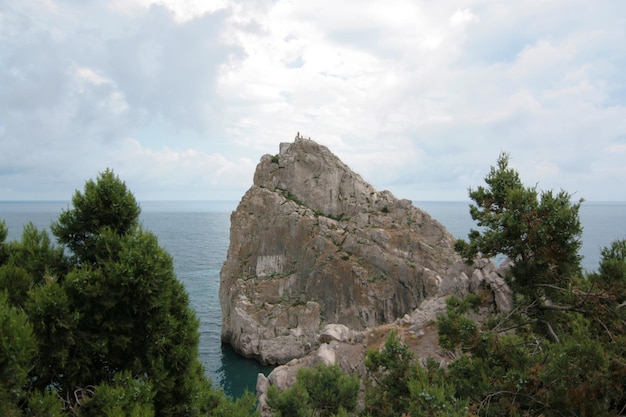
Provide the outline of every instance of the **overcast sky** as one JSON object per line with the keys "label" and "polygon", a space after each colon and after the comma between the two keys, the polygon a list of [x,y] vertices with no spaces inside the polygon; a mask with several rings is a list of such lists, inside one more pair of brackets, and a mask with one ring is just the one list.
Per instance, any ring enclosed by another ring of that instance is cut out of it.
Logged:
{"label": "overcast sky", "polygon": [[75,190],[109,166],[123,179],[139,200],[239,200],[252,183],[254,168],[263,154],[277,154],[280,142],[292,141],[297,131],[325,145],[378,190],[389,189],[398,197],[416,200],[467,200],[467,188],[479,186],[502,150],[508,152],[524,183],[544,189],[564,189],[589,201],[626,201],[626,1],[528,0],[287,1],[125,0],[0,0],[0,200],[69,200]]}

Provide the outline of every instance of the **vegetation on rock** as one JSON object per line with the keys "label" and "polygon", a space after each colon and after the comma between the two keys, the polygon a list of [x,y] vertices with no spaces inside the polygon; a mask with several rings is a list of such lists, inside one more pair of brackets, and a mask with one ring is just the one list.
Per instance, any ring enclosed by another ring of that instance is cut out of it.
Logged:
{"label": "vegetation on rock", "polygon": [[328,366],[320,365],[314,368],[303,368],[298,371],[296,384],[280,393],[275,386],[271,386],[268,392],[268,404],[276,413],[276,417],[302,417],[306,416],[337,417],[347,415],[356,409],[359,389],[359,380],[356,375],[350,376],[345,375],[337,365]]}
{"label": "vegetation on rock", "polygon": [[[626,240],[619,240],[603,250],[599,272],[582,277],[579,253],[581,228],[577,213],[581,202],[571,203],[568,193],[538,192],[522,185],[517,172],[508,167],[508,156],[503,154],[486,178],[487,186],[469,192],[476,205],[471,207],[471,214],[483,230],[470,232],[469,242],[458,241],[457,248],[470,263],[475,255],[489,256],[504,255],[515,261],[506,280],[515,292],[515,305],[512,311],[480,320],[477,312],[483,307],[481,298],[471,294],[464,299],[448,298],[446,313],[437,318],[441,347],[456,357],[445,369],[429,361],[425,367],[414,366],[406,347],[392,334],[381,351],[368,354],[370,388],[366,392],[367,409],[374,415],[563,416],[622,416],[626,410],[626,308]],[[429,383],[420,386],[415,383],[425,379],[418,374],[430,376]],[[424,406],[425,398],[429,409],[419,408]]]}

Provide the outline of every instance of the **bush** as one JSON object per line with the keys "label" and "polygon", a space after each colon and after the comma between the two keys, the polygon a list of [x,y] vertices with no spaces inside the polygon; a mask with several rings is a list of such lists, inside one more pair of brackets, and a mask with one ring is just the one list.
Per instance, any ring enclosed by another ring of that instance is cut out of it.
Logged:
{"label": "bush", "polygon": [[301,368],[298,373],[296,384],[280,394],[275,386],[270,387],[268,394],[268,405],[277,412],[276,416],[291,417],[302,417],[315,416],[326,417],[343,415],[356,409],[360,383],[358,377],[345,375],[337,365],[326,366],[320,365],[314,368]]}

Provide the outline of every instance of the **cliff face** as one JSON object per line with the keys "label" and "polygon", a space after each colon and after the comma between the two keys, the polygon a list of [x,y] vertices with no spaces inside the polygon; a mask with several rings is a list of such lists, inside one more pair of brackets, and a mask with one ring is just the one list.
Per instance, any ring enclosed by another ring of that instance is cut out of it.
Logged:
{"label": "cliff face", "polygon": [[220,300],[222,308],[222,339],[243,355],[257,358],[265,363],[280,364],[304,355],[317,346],[317,333],[326,323],[340,323],[356,330],[391,322],[416,309],[426,297],[466,291],[467,276],[460,278],[459,257],[453,250],[454,238],[442,225],[406,200],[398,200],[388,191],[379,192],[350,169],[325,147],[310,140],[297,138],[294,143],[281,143],[279,155],[262,157],[254,176],[254,183],[231,216],[230,247],[220,275]]}

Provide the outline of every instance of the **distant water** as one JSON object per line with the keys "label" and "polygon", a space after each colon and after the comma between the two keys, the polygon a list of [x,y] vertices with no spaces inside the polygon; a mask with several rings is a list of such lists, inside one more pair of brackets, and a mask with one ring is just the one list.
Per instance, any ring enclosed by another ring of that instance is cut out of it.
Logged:
{"label": "distant water", "polygon": [[[200,321],[200,344],[199,355],[209,378],[224,389],[229,396],[238,397],[247,389],[254,392],[258,372],[268,373],[270,368],[260,366],[257,362],[237,356],[229,346],[222,346],[220,341],[221,309],[219,303],[219,272],[226,257],[229,241],[229,221],[231,211],[236,208],[237,202],[142,202],[141,221],[145,228],[151,231],[158,237],[160,244],[173,256],[175,273],[184,284],[189,294],[191,303]],[[589,271],[597,270],[601,248],[608,245],[615,239],[626,239],[626,203],[597,203],[585,202],[581,208],[580,216],[584,228],[582,254],[584,268]],[[23,225],[30,221],[40,229],[49,229],[50,223],[56,219],[61,210],[67,208],[68,202],[0,202],[0,218],[5,220],[9,229],[8,240],[20,239]],[[456,238],[466,238],[470,228],[475,227],[469,214],[468,202],[416,202],[415,204],[445,225]]]}
{"label": "distant water", "polygon": [[[601,255],[600,254],[601,249],[609,245],[614,241],[620,239],[626,239],[626,202],[584,202],[581,206],[579,214],[583,229],[581,255],[583,256],[582,266],[587,272],[597,271]],[[469,213],[469,202],[414,202],[414,204],[427,212],[433,217],[443,223],[446,227],[455,237],[466,239],[471,228],[477,228]]]}

